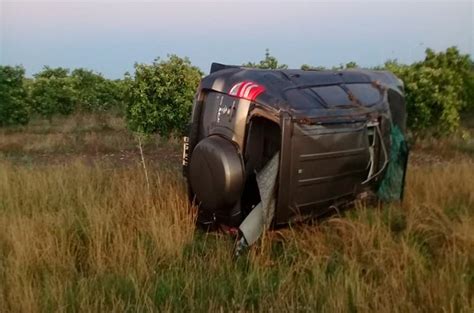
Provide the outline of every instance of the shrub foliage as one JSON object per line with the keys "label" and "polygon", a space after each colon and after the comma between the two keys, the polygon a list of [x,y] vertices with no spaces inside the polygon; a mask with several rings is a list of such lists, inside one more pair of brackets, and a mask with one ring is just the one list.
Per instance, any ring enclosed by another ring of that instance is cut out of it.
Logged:
{"label": "shrub foliage", "polygon": [[35,79],[31,87],[31,95],[33,110],[42,116],[51,119],[53,115],[57,114],[68,115],[75,111],[75,94],[70,76],[69,75],[69,70],[64,68],[51,68],[46,66],[42,71],[34,75]]}
{"label": "shrub foliage", "polygon": [[266,49],[265,56],[265,58],[257,63],[249,62],[243,64],[242,66],[246,67],[264,69],[285,69],[289,67],[285,64],[280,64],[277,59],[277,58],[271,55],[269,49]]}
{"label": "shrub foliage", "polygon": [[[110,80],[93,71],[81,68],[71,71],[65,68],[54,68],[46,67],[31,79],[24,79],[25,72],[22,67],[0,66],[0,126],[7,125],[24,124],[28,122],[30,111],[50,119],[57,114],[67,115],[77,111],[84,112],[101,113],[116,108],[125,113],[130,130],[146,134],[155,132],[165,136],[181,133],[186,127],[191,110],[192,99],[202,74],[198,68],[192,65],[188,58],[182,58],[171,54],[166,60],[157,59],[151,64],[136,64],[134,76],[126,74],[123,80]],[[458,128],[461,112],[474,110],[474,64],[468,55],[464,55],[455,47],[451,47],[439,53],[427,48],[425,60],[409,65],[405,65],[393,60],[373,69],[386,69],[391,71],[404,81],[405,86],[409,128],[416,133],[430,132],[439,135],[451,133]],[[242,66],[264,69],[285,69],[288,65],[280,63],[267,49],[264,58],[257,63],[249,62]],[[335,70],[360,67],[354,61],[331,68]],[[303,64],[300,69],[309,70],[321,70],[325,67]]]}
{"label": "shrub foliage", "polygon": [[196,67],[192,65],[188,58],[181,58],[175,55],[170,55],[167,60],[156,59],[152,64],[135,64],[135,74],[129,85],[127,96],[127,120],[130,129],[137,132],[146,134],[155,132],[163,136],[168,136],[174,133],[182,133],[186,128],[191,110],[193,98],[197,87],[203,73]]}
{"label": "shrub foliage", "polygon": [[120,81],[109,80],[105,78],[100,74],[86,69],[80,68],[72,71],[71,76],[71,81],[74,92],[74,99],[77,107],[80,111],[87,112],[104,112],[119,105],[122,97],[122,93],[120,83]]}
{"label": "shrub foliage", "polygon": [[443,52],[437,53],[430,49],[426,50],[425,60],[409,65],[401,65],[394,61],[387,62],[386,67],[404,81],[405,85],[409,128],[415,132],[431,130],[438,134],[446,134],[454,131],[459,127],[460,111],[467,108],[472,99],[469,84],[472,80],[471,62],[468,55],[462,55],[457,48],[452,47]]}
{"label": "shrub foliage", "polygon": [[0,126],[5,126],[21,124],[26,124],[29,120],[29,115],[27,103],[27,93],[24,82],[24,78],[25,70],[19,66],[11,67],[13,66],[0,66]]}

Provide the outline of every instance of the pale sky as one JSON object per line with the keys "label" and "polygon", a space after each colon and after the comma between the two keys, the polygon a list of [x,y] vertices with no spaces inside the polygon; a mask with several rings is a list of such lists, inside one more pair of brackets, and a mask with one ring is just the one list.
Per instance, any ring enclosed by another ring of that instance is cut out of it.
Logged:
{"label": "pale sky", "polygon": [[207,72],[212,61],[230,64],[239,64],[249,61],[258,61],[263,57],[266,47],[282,62],[296,68],[304,63],[314,65],[331,66],[354,61],[363,66],[381,65],[387,59],[396,58],[402,62],[411,62],[422,58],[426,47],[440,50],[456,44],[462,52],[473,55],[474,27],[472,1],[442,1],[433,2],[399,1],[344,1],[319,2],[307,1],[233,1],[229,0],[216,2],[188,1],[169,2],[157,1],[58,1],[54,2],[34,1],[0,1],[0,63],[12,65],[22,64],[30,75],[38,71],[45,65],[69,67],[85,67],[101,72],[107,77],[118,78],[126,71],[133,71],[134,62],[149,63],[156,57],[173,53],[191,58],[191,62]]}

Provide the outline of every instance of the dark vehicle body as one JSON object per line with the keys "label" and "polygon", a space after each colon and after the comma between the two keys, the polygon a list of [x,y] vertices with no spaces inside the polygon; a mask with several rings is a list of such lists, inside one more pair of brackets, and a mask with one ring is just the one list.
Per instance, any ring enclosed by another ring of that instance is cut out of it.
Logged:
{"label": "dark vehicle body", "polygon": [[232,226],[237,226],[260,200],[255,176],[275,154],[279,152],[279,164],[275,195],[275,213],[271,224],[276,227],[307,216],[317,216],[367,195],[375,195],[385,174],[389,160],[391,143],[390,130],[395,124],[404,134],[406,119],[403,85],[393,74],[383,71],[353,70],[328,71],[280,70],[263,70],[221,65],[213,63],[210,74],[202,79],[194,102],[189,134],[186,138],[183,159],[183,171],[188,183],[190,199],[199,205],[199,223],[220,223]]}

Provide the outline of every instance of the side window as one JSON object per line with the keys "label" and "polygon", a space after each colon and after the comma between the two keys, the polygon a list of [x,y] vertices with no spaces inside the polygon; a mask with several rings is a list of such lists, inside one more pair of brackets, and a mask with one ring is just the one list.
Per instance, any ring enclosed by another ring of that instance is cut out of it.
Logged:
{"label": "side window", "polygon": [[[332,85],[330,86],[324,86],[311,88],[311,90],[317,94],[329,107],[334,107],[349,106],[353,104],[348,93],[344,89],[337,85]],[[353,84],[346,84],[345,86],[350,92],[361,104],[366,106],[370,106],[381,100],[382,96],[378,89],[370,84],[364,83],[357,83]]]}
{"label": "side window", "polygon": [[346,86],[351,92],[355,97],[357,99],[364,105],[368,106],[372,105],[381,100],[382,95],[381,94],[378,89],[373,86],[370,84],[347,84]]}
{"label": "side window", "polygon": [[318,94],[326,104],[330,107],[344,106],[348,106],[352,104],[347,93],[339,86],[335,85],[325,86],[311,88],[311,90]]}

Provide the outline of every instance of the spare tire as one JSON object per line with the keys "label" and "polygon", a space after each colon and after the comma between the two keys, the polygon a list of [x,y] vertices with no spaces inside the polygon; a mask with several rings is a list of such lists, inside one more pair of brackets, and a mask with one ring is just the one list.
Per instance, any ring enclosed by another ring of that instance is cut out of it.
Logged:
{"label": "spare tire", "polygon": [[208,210],[223,210],[232,207],[240,198],[244,184],[244,168],[242,159],[235,145],[228,140],[218,136],[210,136],[199,142],[193,151],[191,156],[189,172],[189,180],[193,191],[196,196],[196,200]]}

